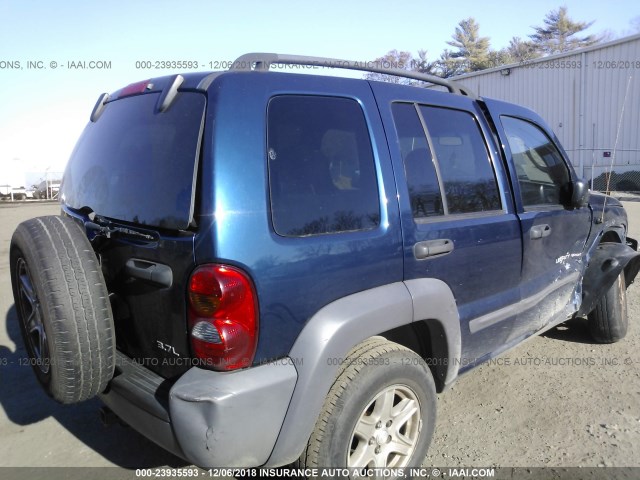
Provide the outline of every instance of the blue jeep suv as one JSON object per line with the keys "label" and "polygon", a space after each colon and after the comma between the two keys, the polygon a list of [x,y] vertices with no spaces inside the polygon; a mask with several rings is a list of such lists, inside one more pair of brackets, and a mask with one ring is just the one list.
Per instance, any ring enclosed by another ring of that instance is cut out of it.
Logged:
{"label": "blue jeep suv", "polygon": [[[348,61],[270,54],[251,54],[240,57],[229,71],[177,75],[146,80],[100,96],[67,166],[60,192],[62,215],[36,218],[18,226],[10,250],[13,289],[24,340],[38,379],[52,398],[70,404],[99,395],[109,411],[169,451],[202,467],[302,465],[363,468],[419,466],[425,457],[435,424],[437,394],[453,384],[461,374],[572,317],[584,317],[595,340],[604,343],[622,340],[628,327],[625,291],[640,269],[636,242],[627,237],[627,216],[618,200],[587,190],[549,126],[530,109],[481,97],[454,82],[415,73],[382,70]],[[428,88],[337,77],[270,72],[273,64],[347,67],[396,74],[432,84]]]}

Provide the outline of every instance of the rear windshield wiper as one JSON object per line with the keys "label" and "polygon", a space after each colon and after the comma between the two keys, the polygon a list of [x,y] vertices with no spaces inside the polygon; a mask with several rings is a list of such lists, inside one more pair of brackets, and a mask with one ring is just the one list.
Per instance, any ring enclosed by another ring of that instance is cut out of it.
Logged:
{"label": "rear windshield wiper", "polygon": [[100,235],[103,235],[109,239],[114,234],[120,234],[132,237],[143,239],[148,241],[152,241],[156,239],[154,236],[121,226],[116,226],[109,220],[96,214],[91,221],[85,223],[85,228],[95,231]]}

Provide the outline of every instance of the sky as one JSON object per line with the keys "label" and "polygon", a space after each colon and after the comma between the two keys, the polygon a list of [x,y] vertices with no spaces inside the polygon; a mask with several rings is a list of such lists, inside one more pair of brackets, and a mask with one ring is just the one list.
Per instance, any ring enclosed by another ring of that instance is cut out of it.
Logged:
{"label": "sky", "polygon": [[[392,49],[416,52],[426,48],[430,60],[435,60],[445,48],[460,20],[473,16],[480,26],[480,35],[491,38],[491,48],[504,48],[515,35],[525,39],[550,11],[565,5],[571,18],[577,21],[595,21],[586,34],[607,32],[615,38],[636,33],[631,22],[640,17],[640,3],[636,0],[612,0],[606,3],[599,0],[540,0],[525,2],[501,0],[438,2],[425,0],[383,1],[326,0],[310,3],[291,0],[238,0],[231,2],[196,0],[169,1],[161,0],[122,1],[118,0],[89,1],[0,0],[0,185],[28,186],[46,174],[53,176],[62,171],[100,93],[111,92],[136,81],[183,71],[209,71],[217,64],[232,61],[243,53],[259,51],[330,57],[361,61],[376,59]],[[159,70],[142,68],[138,61],[198,61],[198,69]]]}

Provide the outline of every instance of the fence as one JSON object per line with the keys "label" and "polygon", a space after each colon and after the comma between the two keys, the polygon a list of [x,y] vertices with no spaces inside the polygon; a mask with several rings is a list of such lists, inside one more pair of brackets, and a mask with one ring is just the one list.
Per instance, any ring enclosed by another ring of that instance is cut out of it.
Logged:
{"label": "fence", "polygon": [[592,190],[604,192],[611,191],[627,192],[636,193],[640,193],[640,168],[624,171],[626,166],[618,165],[614,165],[612,171],[609,173],[609,167],[601,167],[597,166],[591,167],[585,167],[585,176],[588,180]]}

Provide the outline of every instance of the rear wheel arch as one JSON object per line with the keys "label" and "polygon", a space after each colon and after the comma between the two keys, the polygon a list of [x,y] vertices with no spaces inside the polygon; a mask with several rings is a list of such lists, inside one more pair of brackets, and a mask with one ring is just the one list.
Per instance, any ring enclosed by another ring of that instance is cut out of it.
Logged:
{"label": "rear wheel arch", "polygon": [[[419,279],[385,285],[344,297],[322,308],[306,324],[289,353],[289,357],[297,361],[298,378],[284,422],[271,456],[266,466],[287,464],[297,460],[312,432],[324,403],[325,398],[339,373],[340,363],[355,346],[374,337],[384,337],[392,332],[403,341],[413,345],[407,346],[410,350],[421,349],[429,354],[429,346],[416,346],[418,334],[429,331],[430,345],[442,334],[447,347],[447,359],[460,354],[460,329],[458,312],[452,292],[444,282],[436,279]],[[441,385],[449,384],[457,375],[457,369],[448,368]],[[424,318],[439,318],[437,322]],[[421,314],[426,309],[431,315]]]}
{"label": "rear wheel arch", "polygon": [[436,414],[436,390],[430,371],[415,352],[403,346],[380,337],[372,337],[353,348],[349,353],[328,394],[312,434],[298,462],[298,466],[306,468],[328,465],[356,468],[394,468],[420,465],[423,461],[434,430]]}
{"label": "rear wheel arch", "polygon": [[441,322],[436,319],[429,319],[427,320],[415,321],[409,324],[389,330],[379,334],[388,340],[399,344],[418,354],[422,358],[424,359],[432,374],[436,387],[438,393],[442,392],[446,386],[445,381],[449,364],[449,349],[447,343],[446,332]]}

